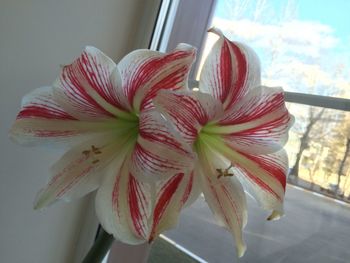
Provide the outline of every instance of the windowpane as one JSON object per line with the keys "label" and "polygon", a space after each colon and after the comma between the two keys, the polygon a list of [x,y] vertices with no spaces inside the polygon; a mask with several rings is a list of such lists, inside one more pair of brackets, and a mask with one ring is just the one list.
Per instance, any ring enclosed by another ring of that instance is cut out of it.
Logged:
{"label": "windowpane", "polygon": [[[348,14],[350,7],[350,2],[341,0],[329,1],[308,0],[310,1],[248,0],[243,1],[237,0],[222,0],[217,2],[213,17],[212,25],[219,28],[231,39],[249,44],[258,54],[261,60],[262,68],[262,81],[264,85],[273,86],[281,86],[287,91],[298,92],[346,98],[350,98],[350,80],[349,71],[350,51],[349,47],[350,35],[350,18]],[[204,58],[217,37],[209,33],[203,53]]]}
{"label": "windowpane", "polygon": [[289,155],[290,165],[290,169],[289,182],[320,193],[345,201],[350,202],[350,113],[341,111],[301,105],[289,103],[288,107],[290,111],[295,117],[296,121],[290,132],[290,137],[286,149]]}
{"label": "windowpane", "polygon": [[[289,133],[290,139],[286,147],[290,162],[290,170],[285,200],[285,217],[275,223],[266,220],[270,213],[261,209],[252,198],[248,198],[248,224],[243,233],[248,248],[244,258],[236,259],[234,240],[229,232],[217,223],[202,195],[193,205],[185,209],[182,213],[179,226],[165,233],[166,237],[192,253],[207,262],[272,262],[347,262],[350,257],[348,246],[350,242],[350,172],[350,113],[341,111],[288,103],[289,110],[296,118],[295,124]],[[218,0],[213,19],[212,25],[221,29],[231,39],[244,42],[253,47],[261,59],[262,83],[268,86],[281,86],[287,91],[313,94],[350,99],[350,51],[348,47],[350,39],[349,16],[350,2],[341,0],[329,1],[311,0],[307,1],[251,0]],[[208,35],[200,65],[217,38],[214,34]],[[184,32],[193,31],[192,21],[181,21],[190,25]],[[176,42],[188,42],[183,39]]]}
{"label": "windowpane", "polygon": [[246,254],[238,260],[236,256],[233,238],[229,232],[217,224],[202,196],[191,206],[183,211],[178,227],[166,233],[167,236],[206,261],[218,263],[236,262],[243,263],[256,263],[267,262],[271,263],[292,262],[314,263],[349,262],[350,255],[349,248],[350,239],[349,232],[350,208],[328,199],[317,196],[308,191],[303,191],[288,185],[285,206],[285,217],[277,221],[266,221],[269,213],[260,209],[255,202],[248,198],[248,223],[244,232],[244,237],[247,244]]}

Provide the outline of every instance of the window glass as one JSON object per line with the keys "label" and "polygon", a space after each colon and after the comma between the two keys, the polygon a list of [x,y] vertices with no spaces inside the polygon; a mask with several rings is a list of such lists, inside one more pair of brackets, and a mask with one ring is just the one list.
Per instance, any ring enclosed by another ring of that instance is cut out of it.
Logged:
{"label": "window glass", "polygon": [[290,112],[295,116],[296,120],[289,134],[289,141],[285,148],[288,152],[290,164],[290,172],[288,182],[302,187],[343,201],[350,202],[350,117],[350,113],[342,111],[289,103],[288,106]]}
{"label": "window glass", "polygon": [[[262,210],[252,198],[248,197],[248,223],[244,231],[247,251],[243,258],[236,260],[234,241],[230,233],[217,223],[202,195],[191,207],[184,210],[177,228],[167,232],[165,235],[207,262],[272,262],[348,262],[350,257],[348,246],[350,240],[350,113],[342,111],[292,103],[287,103],[288,110],[296,117],[295,123],[289,133],[289,141],[285,148],[289,156],[290,173],[285,198],[285,217],[275,222],[266,221],[269,212]],[[213,16],[212,25],[221,29],[228,38],[246,43],[256,51],[261,60],[262,84],[269,86],[281,86],[287,91],[350,99],[350,48],[350,17],[347,12],[350,8],[350,1],[326,1],[310,0],[306,1],[252,0],[218,0]],[[208,34],[205,44],[198,72],[200,72],[204,60],[218,37],[213,34]]]}
{"label": "window glass", "polygon": [[[262,84],[270,86],[281,86],[287,91],[306,93],[346,98],[350,98],[350,51],[349,47],[350,39],[350,18],[348,14],[350,7],[350,1],[339,0],[327,1],[310,0],[306,1],[252,0],[221,0],[217,2],[213,17],[212,25],[221,29],[229,39],[248,43],[258,53],[262,66]],[[209,33],[202,56],[206,57],[217,36]]]}
{"label": "window glass", "polygon": [[286,191],[285,210],[286,216],[277,221],[266,221],[269,213],[259,208],[255,202],[248,198],[248,223],[244,231],[244,238],[247,245],[247,250],[243,258],[237,259],[232,236],[225,228],[219,225],[212,215],[205,201],[204,197],[200,197],[193,205],[182,212],[179,226],[165,234],[170,238],[204,260],[200,262],[226,263],[230,262],[249,263],[292,263],[296,262],[309,263],[342,263],[349,262],[350,254],[349,250],[350,216],[350,210],[348,206],[336,202],[332,199],[321,197],[288,184]]}

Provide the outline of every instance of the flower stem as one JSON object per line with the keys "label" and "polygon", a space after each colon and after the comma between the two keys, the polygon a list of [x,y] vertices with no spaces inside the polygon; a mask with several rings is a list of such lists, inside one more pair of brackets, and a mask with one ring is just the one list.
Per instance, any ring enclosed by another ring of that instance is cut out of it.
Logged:
{"label": "flower stem", "polygon": [[83,263],[95,263],[102,262],[102,261],[110,248],[114,240],[113,236],[104,231],[102,227],[101,226],[99,231],[98,236],[93,245],[86,256],[82,262]]}

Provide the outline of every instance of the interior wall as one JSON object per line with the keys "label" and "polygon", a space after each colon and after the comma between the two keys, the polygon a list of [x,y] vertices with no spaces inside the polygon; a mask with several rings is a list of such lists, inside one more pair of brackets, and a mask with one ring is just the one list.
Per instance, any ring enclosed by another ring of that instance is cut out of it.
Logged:
{"label": "interior wall", "polygon": [[[50,85],[59,73],[59,65],[69,63],[80,54],[85,45],[94,45],[114,59],[117,60],[135,47],[135,43],[147,43],[140,35],[140,22],[145,23],[144,12],[147,1],[139,0],[15,0],[0,0],[0,150],[0,262],[18,262],[53,263],[72,262],[76,248],[81,225],[86,206],[86,199],[69,203],[59,203],[41,212],[31,209],[37,190],[44,186],[47,180],[49,167],[58,159],[61,153],[53,149],[23,148],[9,141],[7,133],[19,109],[21,98],[30,91],[41,86]],[[143,36],[147,36],[151,33],[143,28]]]}

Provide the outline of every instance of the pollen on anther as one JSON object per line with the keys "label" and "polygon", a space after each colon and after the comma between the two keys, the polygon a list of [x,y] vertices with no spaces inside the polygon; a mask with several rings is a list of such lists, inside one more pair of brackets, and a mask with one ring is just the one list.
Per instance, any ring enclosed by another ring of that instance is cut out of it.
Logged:
{"label": "pollen on anther", "polygon": [[229,167],[226,169],[217,168],[216,170],[218,173],[217,177],[218,179],[222,177],[234,176],[234,173],[230,173],[229,170],[233,167],[232,162]]}
{"label": "pollen on anther", "polygon": [[95,154],[101,154],[102,153],[100,149],[99,148],[94,146],[93,144],[91,147],[92,152]]}

